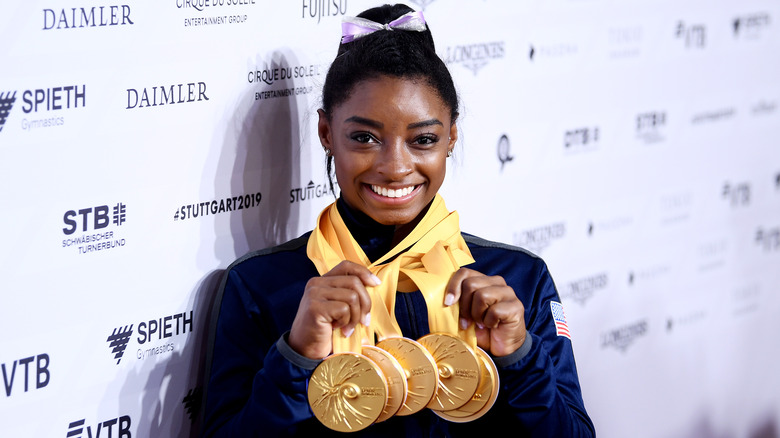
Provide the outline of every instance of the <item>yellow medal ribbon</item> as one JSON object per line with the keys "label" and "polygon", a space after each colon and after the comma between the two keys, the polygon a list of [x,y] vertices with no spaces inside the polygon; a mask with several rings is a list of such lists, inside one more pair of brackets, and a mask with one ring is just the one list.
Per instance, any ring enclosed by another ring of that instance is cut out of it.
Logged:
{"label": "yellow medal ribbon", "polygon": [[334,203],[324,209],[318,218],[317,224],[308,241],[307,254],[322,276],[345,259],[366,267],[382,281],[379,286],[366,288],[372,299],[371,322],[369,328],[358,324],[353,335],[348,338],[344,337],[340,330],[333,330],[333,353],[348,352],[360,353],[363,345],[374,345],[374,333],[381,339],[403,335],[395,318],[395,291],[410,292],[419,289],[427,303],[430,332],[448,333],[465,340],[472,348],[476,348],[476,337],[473,324],[465,331],[458,329],[459,309],[457,304],[448,307],[443,304],[446,286],[453,273],[462,266],[475,262],[460,232],[457,212],[448,211],[441,196],[437,194],[425,215],[412,232],[383,257],[372,263],[349,232]]}

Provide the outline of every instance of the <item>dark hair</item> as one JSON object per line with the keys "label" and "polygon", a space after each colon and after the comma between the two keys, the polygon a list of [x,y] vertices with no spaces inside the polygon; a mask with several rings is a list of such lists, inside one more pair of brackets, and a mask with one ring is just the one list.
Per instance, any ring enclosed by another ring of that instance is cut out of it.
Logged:
{"label": "dark hair", "polygon": [[[324,82],[322,96],[322,107],[326,117],[330,117],[334,108],[348,99],[357,83],[384,75],[388,76],[421,80],[436,90],[443,102],[450,108],[452,122],[458,118],[458,96],[451,76],[445,64],[436,53],[432,35],[429,27],[424,31],[377,31],[348,43],[340,44],[337,55],[329,69]],[[362,12],[357,16],[382,24],[387,24],[405,14],[414,10],[403,4],[377,6]],[[332,172],[332,155],[327,158],[327,172],[330,180]],[[331,179],[330,187],[333,192],[333,184]]]}

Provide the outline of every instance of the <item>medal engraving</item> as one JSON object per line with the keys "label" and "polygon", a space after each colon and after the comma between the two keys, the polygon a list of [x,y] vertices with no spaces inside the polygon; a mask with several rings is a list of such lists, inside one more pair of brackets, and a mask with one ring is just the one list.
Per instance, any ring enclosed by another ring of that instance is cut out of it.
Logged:
{"label": "medal engraving", "polygon": [[402,416],[414,414],[425,408],[435,395],[438,384],[438,374],[435,360],[425,347],[412,339],[398,337],[384,339],[376,345],[387,351],[397,359],[405,371],[408,387],[406,400],[396,415]]}
{"label": "medal engraving", "polygon": [[352,353],[339,353],[331,356],[318,365],[309,381],[308,400],[314,414],[322,424],[331,429],[342,432],[349,432],[361,430],[374,423],[381,413],[387,403],[387,386],[383,373],[375,363],[364,356]]}
{"label": "medal engraving", "polygon": [[407,382],[404,369],[395,357],[386,351],[375,346],[363,346],[362,353],[377,364],[385,376],[387,383],[387,404],[380,415],[375,422],[381,422],[390,418],[398,412],[406,400],[407,394]]}
{"label": "medal engraving", "polygon": [[467,403],[461,407],[456,409],[445,411],[434,410],[434,412],[439,416],[449,421],[456,422],[467,422],[475,420],[481,417],[490,410],[497,398],[499,386],[499,380],[498,371],[493,361],[485,351],[477,347],[476,354],[480,361],[480,365],[481,375],[480,382],[475,393]]}
{"label": "medal engraving", "polygon": [[438,388],[436,395],[428,405],[429,409],[447,411],[461,407],[471,400],[476,391],[480,381],[480,363],[474,351],[461,339],[450,334],[434,333],[423,337],[418,341],[429,350],[436,361],[439,375]]}

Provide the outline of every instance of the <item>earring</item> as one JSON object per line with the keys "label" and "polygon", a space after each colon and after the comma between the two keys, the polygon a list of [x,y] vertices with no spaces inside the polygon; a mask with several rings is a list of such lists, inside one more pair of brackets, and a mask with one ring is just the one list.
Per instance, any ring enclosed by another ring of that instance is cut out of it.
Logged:
{"label": "earring", "polygon": [[333,154],[332,153],[331,149],[327,148],[324,148],[325,152],[327,157],[329,157]]}
{"label": "earring", "polygon": [[453,153],[453,150],[451,149],[450,148],[447,152],[447,157],[452,157]]}

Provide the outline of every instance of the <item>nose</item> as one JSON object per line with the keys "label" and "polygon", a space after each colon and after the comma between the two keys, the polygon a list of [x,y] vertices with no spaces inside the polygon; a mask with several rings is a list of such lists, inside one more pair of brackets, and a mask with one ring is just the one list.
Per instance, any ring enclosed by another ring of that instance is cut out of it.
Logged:
{"label": "nose", "polygon": [[378,172],[390,181],[400,181],[405,177],[413,172],[414,157],[403,139],[397,138],[389,142],[385,142],[380,153],[377,157],[378,162],[376,163]]}

